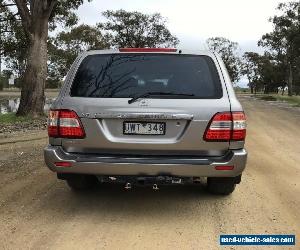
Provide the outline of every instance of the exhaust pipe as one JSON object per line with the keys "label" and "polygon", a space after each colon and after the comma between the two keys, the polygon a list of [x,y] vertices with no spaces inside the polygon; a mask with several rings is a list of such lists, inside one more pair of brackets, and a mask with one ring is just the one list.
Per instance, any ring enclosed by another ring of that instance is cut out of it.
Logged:
{"label": "exhaust pipe", "polygon": [[152,186],[153,190],[155,190],[155,191],[159,190],[159,188],[157,184],[153,184],[153,188]]}
{"label": "exhaust pipe", "polygon": [[125,188],[126,190],[130,190],[132,188],[131,183],[127,182],[129,183],[126,183]]}

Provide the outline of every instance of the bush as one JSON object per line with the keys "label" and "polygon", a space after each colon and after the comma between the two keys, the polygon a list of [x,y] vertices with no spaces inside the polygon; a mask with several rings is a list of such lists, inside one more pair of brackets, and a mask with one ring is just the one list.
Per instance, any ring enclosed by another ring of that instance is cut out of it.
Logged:
{"label": "bush", "polygon": [[15,79],[13,87],[19,88],[23,87],[22,86],[23,79],[20,77]]}
{"label": "bush", "polygon": [[7,77],[3,76],[5,75],[0,75],[0,92],[1,90],[2,92],[3,88],[7,87],[7,81],[8,81]]}
{"label": "bush", "polygon": [[61,87],[62,83],[59,79],[49,78],[46,81],[46,88],[49,89],[57,89]]}
{"label": "bush", "polygon": [[3,85],[4,85],[2,81],[2,77],[0,77],[0,91],[2,91],[4,87]]}
{"label": "bush", "polygon": [[293,91],[295,95],[300,95],[300,86],[293,86]]}
{"label": "bush", "polygon": [[267,101],[277,101],[277,99],[275,97],[271,96],[262,96],[260,99]]}

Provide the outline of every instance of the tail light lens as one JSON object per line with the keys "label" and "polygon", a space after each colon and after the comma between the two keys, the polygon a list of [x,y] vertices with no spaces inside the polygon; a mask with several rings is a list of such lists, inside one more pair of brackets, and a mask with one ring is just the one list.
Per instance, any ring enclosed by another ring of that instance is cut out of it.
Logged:
{"label": "tail light lens", "polygon": [[59,133],[58,132],[58,125],[59,115],[59,111],[55,110],[51,110],[49,111],[48,120],[48,133],[49,137],[58,137]]}
{"label": "tail light lens", "polygon": [[204,141],[238,141],[245,140],[246,132],[246,118],[244,112],[225,112],[221,113],[218,113],[214,115],[209,124],[204,135]]}
{"label": "tail light lens", "polygon": [[48,133],[49,137],[71,138],[83,138],[85,137],[85,133],[82,125],[79,118],[76,113],[76,112],[69,110],[50,110],[49,112],[48,123]]}
{"label": "tail light lens", "polygon": [[234,141],[241,140],[245,140],[246,134],[246,117],[244,113],[245,112],[232,112],[233,128],[232,132],[232,136],[231,140],[236,140]]}

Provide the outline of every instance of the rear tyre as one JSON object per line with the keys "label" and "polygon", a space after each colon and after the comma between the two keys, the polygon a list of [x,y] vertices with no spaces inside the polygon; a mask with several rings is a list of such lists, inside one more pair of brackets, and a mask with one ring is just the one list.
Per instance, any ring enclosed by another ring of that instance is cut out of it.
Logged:
{"label": "rear tyre", "polygon": [[235,178],[227,177],[208,177],[207,180],[207,188],[209,192],[214,194],[221,195],[227,195],[231,194],[234,190],[236,186],[236,182]]}
{"label": "rear tyre", "polygon": [[75,175],[69,176],[66,180],[68,185],[72,190],[77,191],[81,191],[90,189],[94,187],[97,183],[98,182],[96,177],[91,175],[84,175],[76,174],[78,175],[73,174]]}

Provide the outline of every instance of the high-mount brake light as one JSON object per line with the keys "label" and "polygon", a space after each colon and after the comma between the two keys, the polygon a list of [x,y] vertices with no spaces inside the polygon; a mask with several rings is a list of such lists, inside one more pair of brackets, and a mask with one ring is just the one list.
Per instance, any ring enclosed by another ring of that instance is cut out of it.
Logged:
{"label": "high-mount brake light", "polygon": [[50,110],[49,112],[48,125],[48,133],[49,137],[71,138],[77,139],[84,138],[85,136],[85,132],[79,118],[75,112],[71,110]]}
{"label": "high-mount brake light", "polygon": [[244,112],[221,112],[223,113],[218,113],[214,115],[209,124],[205,132],[203,137],[205,141],[241,141],[245,140],[246,134],[246,118]]}
{"label": "high-mount brake light", "polygon": [[174,48],[119,48],[119,51],[122,52],[175,52],[178,50]]}

